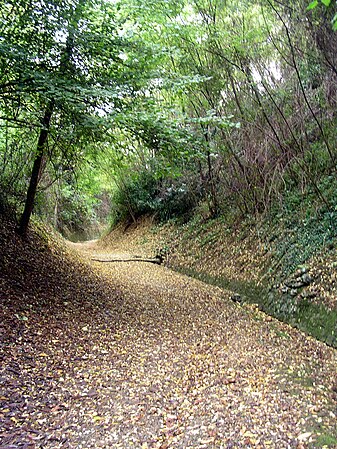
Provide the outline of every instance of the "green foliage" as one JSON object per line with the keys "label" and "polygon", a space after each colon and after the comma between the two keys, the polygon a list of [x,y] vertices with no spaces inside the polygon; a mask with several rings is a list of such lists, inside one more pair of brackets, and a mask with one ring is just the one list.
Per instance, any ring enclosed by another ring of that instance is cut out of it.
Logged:
{"label": "green foliage", "polygon": [[[318,0],[314,0],[306,7],[307,11],[310,11],[316,9],[319,4],[323,4],[326,8],[328,8],[332,6],[332,0],[320,0],[320,3]],[[332,27],[334,31],[337,31],[337,14],[335,14],[331,20]]]}
{"label": "green foliage", "polygon": [[[202,199],[206,216],[216,216],[226,211],[249,215],[269,211],[276,202],[285,202],[289,191],[309,188],[321,207],[325,200],[318,187],[319,179],[333,172],[337,156],[334,143],[336,97],[335,88],[336,59],[334,37],[329,22],[335,13],[335,2],[323,1],[311,2],[306,16],[298,3],[289,9],[276,2],[221,1],[153,0],[145,3],[138,0],[104,3],[87,0],[66,0],[28,3],[24,0],[14,3],[2,1],[0,12],[0,186],[6,199],[21,208],[32,164],[37,155],[37,141],[43,127],[43,118],[48,104],[54,104],[48,134],[40,180],[39,204],[35,211],[60,210],[56,222],[72,225],[74,217],[94,215],[96,198],[114,190],[115,218],[154,212],[163,219],[189,210]],[[88,175],[83,172],[83,160],[89,160],[94,169]],[[74,172],[77,182],[69,181],[65,173]],[[61,213],[61,203],[67,212]]]}
{"label": "green foliage", "polygon": [[[319,1],[318,0],[314,0],[307,6],[307,10],[309,11],[315,8],[319,5]],[[329,7],[331,3],[331,0],[320,0],[321,3],[327,7]]]}
{"label": "green foliage", "polygon": [[316,0],[312,1],[307,7],[308,12],[309,11],[317,7],[318,5],[318,0]]}
{"label": "green foliage", "polygon": [[282,272],[279,273],[280,277],[289,275],[295,271],[296,267],[302,264],[321,249],[322,247],[331,243],[337,238],[337,206],[335,192],[336,187],[336,182],[329,177],[322,181],[320,187],[323,193],[329,201],[335,201],[329,208],[320,205],[319,201],[315,200],[315,194],[309,191],[304,195],[297,191],[289,192],[285,199],[285,206],[275,214],[270,225],[274,226],[278,234],[285,232],[283,239],[279,241],[274,249],[276,260],[282,260]]}
{"label": "green foliage", "polygon": [[[89,143],[105,140],[106,132],[110,129],[116,115],[128,111],[144,97],[144,91],[151,78],[150,71],[154,60],[151,45],[141,42],[123,16],[118,5],[99,4],[90,0],[79,0],[75,2],[64,0],[61,4],[57,1],[27,3],[19,0],[14,6],[5,1],[1,9],[0,70],[0,129],[0,155],[4,161],[2,184],[9,199],[21,196],[27,188],[28,177],[31,163],[42,151],[44,158],[43,168],[49,177],[53,174],[60,179],[63,165],[74,166],[84,157],[85,153],[95,151]],[[47,133],[43,146],[38,147],[38,137],[43,132]],[[50,110],[47,128],[44,119],[47,110]],[[27,139],[19,140],[20,133],[28,135]]]}
{"label": "green foliage", "polygon": [[333,448],[336,447],[337,443],[337,439],[334,435],[325,433],[323,433],[319,435],[316,442],[317,444],[317,446],[324,448],[324,447],[328,448],[329,447]]}
{"label": "green foliage", "polygon": [[155,214],[161,220],[167,220],[176,216],[181,216],[192,211],[196,203],[196,192],[191,192],[191,186],[173,179],[164,179],[158,178],[157,174],[153,171],[141,169],[135,171],[121,182],[120,181],[111,199],[113,214],[112,221],[116,223],[122,220],[136,219],[141,216],[147,214]]}
{"label": "green foliage", "polygon": [[26,182],[30,164],[34,155],[34,145],[36,137],[36,130],[19,129],[10,127],[4,121],[0,120],[0,189],[7,202],[14,205],[22,201],[27,187]]}
{"label": "green foliage", "polygon": [[113,221],[116,222],[132,218],[133,215],[136,218],[147,213],[152,213],[156,211],[155,197],[157,190],[157,182],[155,178],[149,174],[142,172],[129,177],[127,180],[123,180],[123,185],[116,190],[112,197],[113,215]]}

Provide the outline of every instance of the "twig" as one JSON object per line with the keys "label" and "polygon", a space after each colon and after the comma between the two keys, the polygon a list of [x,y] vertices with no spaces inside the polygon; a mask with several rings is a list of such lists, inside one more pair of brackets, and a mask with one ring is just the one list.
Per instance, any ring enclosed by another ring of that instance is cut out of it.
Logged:
{"label": "twig", "polygon": [[160,265],[162,262],[163,261],[161,257],[157,257],[153,258],[139,258],[119,259],[106,259],[94,258],[90,259],[93,261],[102,262],[143,262],[152,263]]}

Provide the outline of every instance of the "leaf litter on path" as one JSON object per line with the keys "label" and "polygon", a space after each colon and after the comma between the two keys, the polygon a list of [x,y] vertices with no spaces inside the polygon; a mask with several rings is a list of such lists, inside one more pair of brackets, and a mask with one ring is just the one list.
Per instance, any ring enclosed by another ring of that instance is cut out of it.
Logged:
{"label": "leaf litter on path", "polygon": [[[100,264],[88,261],[95,252],[95,245],[76,245],[83,254],[73,262],[74,277],[66,281],[80,284],[71,289],[59,278],[60,288],[49,303],[47,298],[40,299],[41,291],[25,300],[25,307],[13,306],[8,297],[22,294],[22,288],[14,288],[7,279],[2,285],[7,293],[4,310],[4,337],[1,351],[0,432],[0,448],[79,448],[154,448],[158,449],[219,448],[295,448],[334,447],[337,436],[336,419],[336,351],[273,319],[256,310],[233,304],[225,291],[175,273],[163,267],[133,263]],[[25,321],[15,318],[15,314],[27,317]]]}

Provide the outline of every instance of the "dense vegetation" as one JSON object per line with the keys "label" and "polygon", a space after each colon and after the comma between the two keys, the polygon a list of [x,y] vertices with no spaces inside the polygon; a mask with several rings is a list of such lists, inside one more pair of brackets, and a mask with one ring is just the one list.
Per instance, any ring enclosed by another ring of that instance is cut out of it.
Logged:
{"label": "dense vegetation", "polygon": [[334,1],[293,2],[266,0],[255,2],[214,0],[126,1],[100,2],[92,0],[0,1],[0,182],[2,204],[12,204],[22,216],[19,231],[24,235],[33,209],[66,235],[88,229],[98,233],[101,224],[122,219],[134,220],[143,213],[153,213],[163,220],[189,213],[196,207],[206,218],[229,214],[245,216],[268,212],[293,211],[304,219],[317,214],[334,223],[337,213],[336,188],[337,60],[336,5]]}

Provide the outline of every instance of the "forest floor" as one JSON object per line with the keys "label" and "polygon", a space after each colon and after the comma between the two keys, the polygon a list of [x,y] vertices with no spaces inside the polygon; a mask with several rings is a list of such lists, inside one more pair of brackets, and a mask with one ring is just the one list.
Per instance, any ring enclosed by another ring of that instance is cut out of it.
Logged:
{"label": "forest floor", "polygon": [[[44,237],[31,236],[28,242],[22,242],[7,226],[0,238],[0,291],[3,315],[0,331],[1,342],[0,449],[113,448],[163,449],[254,448],[337,448],[337,384],[337,351],[270,317],[249,305],[241,306],[229,300],[230,293],[153,264],[138,262],[101,263],[91,261],[92,256],[110,258],[112,251],[100,249],[95,243],[63,245]],[[114,257],[125,250],[114,246]]]}

